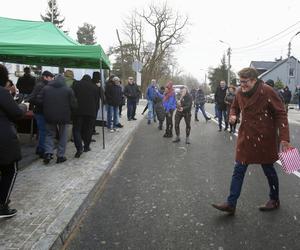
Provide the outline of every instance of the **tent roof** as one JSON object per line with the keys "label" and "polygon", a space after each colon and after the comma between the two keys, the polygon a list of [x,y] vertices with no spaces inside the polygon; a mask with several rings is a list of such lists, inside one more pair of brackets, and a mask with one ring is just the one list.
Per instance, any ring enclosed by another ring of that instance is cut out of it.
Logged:
{"label": "tent roof", "polygon": [[86,68],[97,68],[101,67],[105,69],[110,69],[110,62],[100,45],[82,45],[72,39],[50,22],[33,21],[19,20],[0,17],[0,61],[27,64],[36,65]]}

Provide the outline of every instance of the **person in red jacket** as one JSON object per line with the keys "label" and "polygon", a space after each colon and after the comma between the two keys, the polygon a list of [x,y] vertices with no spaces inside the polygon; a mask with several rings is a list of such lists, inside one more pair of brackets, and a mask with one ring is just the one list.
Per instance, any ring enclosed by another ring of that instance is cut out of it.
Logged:
{"label": "person in red jacket", "polygon": [[273,88],[263,83],[258,77],[258,72],[252,68],[245,68],[238,73],[241,86],[238,91],[231,107],[229,121],[232,125],[236,122],[237,118],[240,113],[242,118],[237,141],[236,150],[235,166],[231,182],[230,193],[225,203],[221,204],[212,204],[213,207],[219,210],[230,214],[234,214],[236,209],[237,201],[240,195],[244,178],[248,165],[253,164],[260,164],[268,181],[270,191],[269,194],[269,201],[258,209],[262,211],[271,211],[279,208],[280,204],[279,197],[279,180],[275,169],[273,165],[278,159],[278,140],[280,143],[283,151],[290,149],[289,129],[286,111],[284,106],[278,95]]}

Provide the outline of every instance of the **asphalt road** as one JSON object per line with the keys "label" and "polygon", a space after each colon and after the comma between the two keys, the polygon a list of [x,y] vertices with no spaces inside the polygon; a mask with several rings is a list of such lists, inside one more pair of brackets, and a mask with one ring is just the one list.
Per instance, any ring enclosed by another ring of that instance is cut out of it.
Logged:
{"label": "asphalt road", "polygon": [[268,185],[263,173],[259,166],[254,165],[249,167],[235,216],[227,216],[212,208],[210,204],[216,202],[223,202],[227,196],[233,167],[235,138],[225,132],[217,133],[217,126],[213,121],[205,123],[202,116],[199,123],[192,122],[191,145],[185,145],[184,140],[178,144],[171,143],[171,139],[164,139],[154,124],[147,126],[145,120],[138,130],[136,135],[108,182],[103,193],[87,213],[78,230],[73,235],[66,248],[71,250],[94,249],[206,249],[228,250],[253,249],[257,250],[300,249],[300,178],[294,175],[287,175],[277,166],[280,181],[281,209],[268,213],[262,213],[256,207],[268,201]]}

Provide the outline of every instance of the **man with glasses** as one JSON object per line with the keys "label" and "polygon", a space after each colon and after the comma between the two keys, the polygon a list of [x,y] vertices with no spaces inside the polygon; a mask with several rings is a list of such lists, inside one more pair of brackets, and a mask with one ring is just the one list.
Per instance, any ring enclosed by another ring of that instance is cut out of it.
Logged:
{"label": "man with glasses", "polygon": [[140,93],[140,91],[137,85],[134,81],[133,77],[129,77],[128,79],[128,83],[125,87],[124,90],[124,94],[127,98],[127,115],[128,121],[135,120],[137,101],[139,97]]}
{"label": "man with glasses", "polygon": [[236,147],[236,161],[230,187],[230,193],[225,203],[221,204],[211,204],[214,208],[232,215],[235,213],[237,201],[240,195],[245,174],[249,164],[260,164],[268,181],[270,190],[269,197],[269,201],[264,205],[259,207],[260,211],[271,211],[279,208],[280,204],[279,197],[279,183],[277,174],[273,165],[278,159],[278,141],[280,142],[282,150],[284,151],[290,148],[289,139],[289,130],[287,116],[284,106],[277,94],[271,87],[263,83],[258,77],[258,72],[252,68],[246,68],[241,70],[238,74],[240,78],[240,87],[233,102],[230,112],[229,121],[233,125],[240,113],[242,118]]}

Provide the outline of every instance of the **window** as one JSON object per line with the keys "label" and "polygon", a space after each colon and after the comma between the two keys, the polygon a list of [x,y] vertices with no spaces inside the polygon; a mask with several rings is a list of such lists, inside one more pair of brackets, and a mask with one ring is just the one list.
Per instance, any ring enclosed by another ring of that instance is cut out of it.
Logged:
{"label": "window", "polygon": [[294,68],[290,68],[289,71],[289,77],[294,77],[295,75],[295,69]]}

